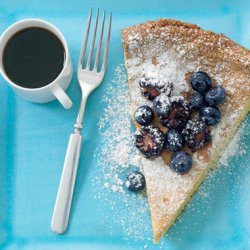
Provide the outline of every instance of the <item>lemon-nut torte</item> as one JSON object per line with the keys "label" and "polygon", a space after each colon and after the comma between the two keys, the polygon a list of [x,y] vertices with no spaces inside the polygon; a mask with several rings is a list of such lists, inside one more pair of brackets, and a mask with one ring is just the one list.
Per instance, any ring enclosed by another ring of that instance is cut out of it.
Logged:
{"label": "lemon-nut torte", "polygon": [[[152,102],[141,95],[141,88],[139,83],[144,75],[151,74],[160,76],[166,81],[168,85],[172,84],[172,95],[190,97],[193,91],[190,85],[190,77],[195,72],[205,72],[211,77],[213,85],[223,86],[226,91],[226,97],[224,101],[219,107],[221,114],[221,119],[219,123],[211,127],[211,140],[195,152],[191,153],[193,162],[191,170],[185,174],[180,174],[174,171],[169,166],[172,153],[164,149],[160,156],[150,159],[141,156],[141,162],[146,180],[148,200],[151,216],[154,239],[156,243],[166,233],[199,186],[211,168],[217,164],[220,154],[235,133],[237,129],[248,113],[250,108],[250,51],[238,45],[224,35],[204,30],[195,25],[169,19],[160,19],[124,29],[122,33],[122,42],[124,50],[125,64],[128,75],[129,88],[131,99],[131,115],[134,120],[134,110],[143,105],[152,106]],[[156,118],[153,123],[160,128],[162,132],[168,131]],[[135,126],[140,127],[136,121]]]}

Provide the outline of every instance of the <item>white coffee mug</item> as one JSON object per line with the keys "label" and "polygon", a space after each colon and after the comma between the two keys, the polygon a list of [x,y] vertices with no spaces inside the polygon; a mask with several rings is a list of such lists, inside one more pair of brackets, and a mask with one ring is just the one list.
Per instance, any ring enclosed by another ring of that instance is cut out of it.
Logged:
{"label": "white coffee mug", "polygon": [[[2,75],[9,85],[13,88],[16,93],[25,99],[32,102],[41,103],[49,102],[53,100],[58,99],[61,104],[67,109],[71,107],[72,103],[70,99],[65,92],[71,81],[72,77],[73,70],[72,63],[69,52],[67,44],[64,37],[58,29],[53,25],[46,21],[38,19],[25,19],[15,23],[5,30],[0,39],[0,71]],[[38,88],[26,88],[18,85],[9,78],[6,73],[4,69],[3,62],[3,54],[5,46],[11,37],[19,31],[26,28],[30,28],[31,27],[37,27],[44,28],[50,31],[58,37],[64,47],[65,53],[65,58],[64,65],[62,70],[55,80],[48,84],[42,87]]]}

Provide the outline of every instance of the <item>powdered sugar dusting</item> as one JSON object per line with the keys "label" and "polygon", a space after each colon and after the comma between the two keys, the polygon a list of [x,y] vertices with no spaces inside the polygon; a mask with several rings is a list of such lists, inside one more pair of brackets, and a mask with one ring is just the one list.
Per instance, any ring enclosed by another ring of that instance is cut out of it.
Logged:
{"label": "powdered sugar dusting", "polygon": [[[186,193],[192,186],[193,180],[206,164],[202,164],[203,160],[200,155],[193,155],[193,162],[200,162],[194,170],[185,175],[180,175],[172,171],[163,161],[160,156],[154,160],[148,160],[142,157],[134,145],[133,128],[129,114],[130,105],[129,90],[128,92],[126,73],[122,64],[115,69],[115,78],[107,85],[103,101],[106,107],[99,123],[100,132],[102,140],[101,146],[97,150],[100,173],[93,178],[93,186],[96,191],[96,198],[104,200],[106,204],[112,211],[112,215],[115,223],[122,227],[124,234],[124,238],[129,242],[131,239],[139,241],[152,241],[152,233],[149,214],[149,210],[145,193],[141,193],[136,195],[127,191],[125,184],[125,176],[132,170],[140,170],[147,174],[147,180],[155,181],[156,176],[158,181],[155,185],[154,193],[148,190],[155,202],[155,206],[157,206],[165,213],[170,214],[174,214],[184,200]],[[225,151],[221,158],[220,163],[224,165],[228,165],[228,159],[233,155],[238,153],[243,154],[246,149],[242,146],[240,133],[247,128],[242,128]],[[168,196],[167,193],[172,193],[181,189],[181,195],[177,196]],[[202,189],[201,196],[206,199],[206,190]],[[164,193],[163,201],[158,199]],[[166,204],[173,204],[167,207]]]}
{"label": "powdered sugar dusting", "polygon": [[[96,190],[96,199],[102,199],[106,201],[106,205],[112,210],[113,223],[122,227],[124,233],[124,237],[129,243],[129,239],[137,241],[152,241],[152,236],[150,220],[148,209],[147,199],[145,199],[145,192],[136,195],[128,191],[126,185],[126,177],[129,172],[136,170],[142,171],[141,166],[141,157],[138,150],[134,147],[134,140],[130,115],[129,116],[130,101],[127,83],[126,73],[123,65],[116,67],[114,79],[107,85],[103,101],[106,106],[104,113],[99,122],[99,132],[103,139],[101,147],[97,149],[98,159],[98,164],[101,173],[93,178],[93,185]],[[109,230],[112,232],[112,228]]]}
{"label": "powdered sugar dusting", "polygon": [[[149,165],[153,165],[158,159],[151,162],[151,164],[143,163],[144,167],[148,190],[150,208],[153,221],[155,237],[157,241],[171,224],[172,215],[178,214],[178,210],[185,204],[193,193],[209,169],[218,158],[220,151],[223,151],[224,144],[231,135],[230,133],[234,130],[235,123],[239,118],[239,114],[243,114],[249,97],[247,90],[249,87],[249,72],[244,71],[250,66],[249,57],[245,56],[250,53],[243,49],[225,37],[201,30],[195,26],[190,25],[176,21],[161,19],[155,22],[150,22],[129,28],[123,31],[123,46],[125,50],[125,64],[127,68],[132,105],[133,109],[141,105],[146,102],[139,92],[138,81],[142,75],[149,71],[155,71],[173,83],[173,95],[190,94],[190,85],[188,82],[191,73],[200,70],[207,72],[211,77],[214,85],[223,85],[227,92],[227,97],[224,103],[220,107],[222,118],[220,123],[212,128],[212,141],[209,147],[199,151],[193,154],[193,166],[190,172],[184,176],[174,175],[171,171],[159,178],[158,172],[152,171]],[[169,170],[169,167],[157,161],[155,169],[160,170],[162,174],[165,169]],[[130,37],[130,41],[127,41],[127,35],[136,36],[134,40]],[[241,100],[241,104],[237,106],[236,97]],[[165,155],[167,160],[170,155]],[[175,187],[173,190],[169,187]],[[241,64],[237,64],[240,60]]]}
{"label": "powdered sugar dusting", "polygon": [[[158,72],[158,76],[159,75],[163,76],[168,82],[173,82],[173,95],[179,95],[183,92],[189,90],[189,86],[186,84],[185,77],[185,73],[188,72],[188,69],[183,62],[176,57],[176,53],[169,51],[161,53],[158,57],[154,57],[158,64],[152,64],[152,57],[148,56],[149,58],[144,61],[138,60],[138,57],[126,59],[126,63],[127,69],[131,80],[135,82],[139,82],[141,77],[148,72]],[[132,85],[130,89],[130,93],[133,100],[138,107],[144,103],[145,103],[145,97],[144,99],[140,93],[139,94],[140,90],[136,86]],[[196,69],[198,64],[194,63],[192,69]],[[189,68],[191,67],[189,64]]]}
{"label": "powdered sugar dusting", "polygon": [[250,130],[250,124],[246,122],[238,129],[238,131],[233,138],[229,143],[221,155],[219,160],[219,164],[226,166],[230,165],[229,164],[229,159],[233,156],[237,154],[238,156],[242,156],[247,153],[247,149],[246,144],[242,143],[242,136],[244,132],[244,131],[248,131],[245,134],[246,137],[249,136]]}

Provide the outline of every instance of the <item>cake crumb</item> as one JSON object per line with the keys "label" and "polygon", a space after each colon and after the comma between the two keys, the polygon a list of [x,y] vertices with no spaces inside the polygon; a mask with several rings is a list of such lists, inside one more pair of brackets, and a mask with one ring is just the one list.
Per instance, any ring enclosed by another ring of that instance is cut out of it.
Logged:
{"label": "cake crumb", "polygon": [[105,188],[109,188],[109,183],[107,182],[105,182],[104,185]]}

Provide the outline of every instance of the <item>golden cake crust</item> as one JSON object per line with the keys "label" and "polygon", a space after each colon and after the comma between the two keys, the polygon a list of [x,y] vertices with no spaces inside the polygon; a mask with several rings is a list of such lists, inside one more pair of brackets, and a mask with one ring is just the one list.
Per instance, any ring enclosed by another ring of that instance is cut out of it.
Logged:
{"label": "golden cake crust", "polygon": [[122,33],[122,40],[125,56],[126,58],[130,58],[134,56],[130,46],[131,42],[130,38],[131,34],[140,34],[141,37],[145,37],[145,39],[138,40],[139,47],[135,48],[140,54],[140,50],[143,50],[145,45],[147,45],[147,36],[149,35],[166,42],[166,47],[171,46],[178,46],[192,49],[192,57],[200,57],[207,56],[210,60],[230,62],[235,70],[239,70],[245,72],[249,78],[250,64],[250,51],[232,41],[223,34],[217,34],[213,32],[204,30],[196,25],[182,22],[170,19],[160,19],[156,21],[148,21],[148,22],[124,29]]}
{"label": "golden cake crust", "polygon": [[[124,29],[122,33],[122,42],[124,50],[125,64],[128,72],[128,76],[131,98],[131,113],[146,100],[139,97],[139,93],[138,78],[149,69],[159,70],[163,75],[167,71],[166,76],[175,83],[175,79],[177,79],[176,84],[178,94],[190,95],[190,89],[188,83],[191,72],[201,69],[209,73],[215,84],[223,85],[227,92],[227,96],[225,101],[220,107],[222,115],[222,120],[220,124],[212,128],[213,141],[205,147],[193,155],[194,164],[192,170],[188,174],[181,176],[172,173],[168,166],[171,153],[165,152],[161,155],[164,162],[162,164],[161,159],[151,160],[142,159],[142,163],[147,184],[147,191],[154,236],[154,241],[158,242],[161,236],[167,231],[204,178],[209,170],[216,164],[220,154],[230,139],[235,133],[237,128],[249,111],[250,107],[250,51],[237,44],[222,34],[216,34],[212,32],[204,30],[195,25],[169,19],[160,19]],[[176,70],[184,68],[180,74],[172,74],[171,70]],[[185,83],[183,87],[179,88],[183,81]],[[180,185],[186,185],[185,188]]]}

